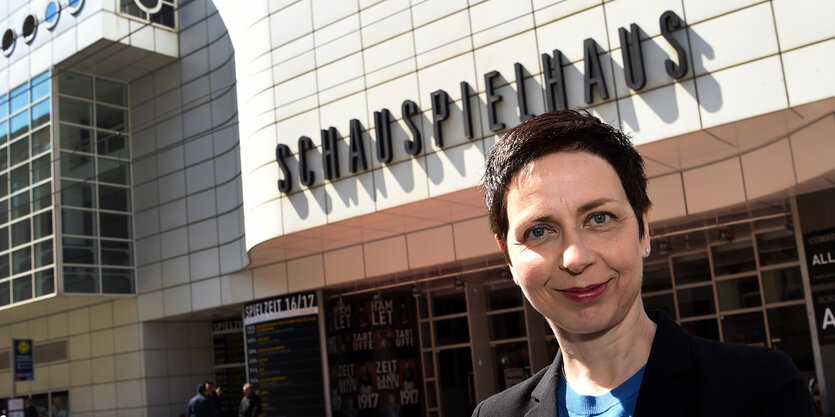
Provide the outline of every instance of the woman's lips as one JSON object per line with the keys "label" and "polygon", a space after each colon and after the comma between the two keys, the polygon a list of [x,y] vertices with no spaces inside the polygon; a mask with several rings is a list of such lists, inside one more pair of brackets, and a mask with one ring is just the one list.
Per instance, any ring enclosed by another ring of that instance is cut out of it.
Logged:
{"label": "woman's lips", "polygon": [[580,288],[576,287],[563,290],[558,290],[561,294],[571,301],[578,303],[590,303],[595,301],[600,298],[607,288],[609,281],[607,281],[601,284],[592,285]]}

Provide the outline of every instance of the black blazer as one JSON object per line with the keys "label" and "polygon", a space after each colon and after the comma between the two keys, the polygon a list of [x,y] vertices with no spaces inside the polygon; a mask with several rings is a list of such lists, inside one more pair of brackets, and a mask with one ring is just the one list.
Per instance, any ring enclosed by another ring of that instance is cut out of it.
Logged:
{"label": "black blazer", "polygon": [[[771,349],[712,341],[692,336],[683,329],[664,311],[652,311],[647,314],[658,325],[642,381],[635,411],[634,417],[669,416],[741,417],[748,416],[814,416],[812,400],[802,376],[790,358],[784,353]],[[561,356],[558,352],[553,363],[525,381],[487,399],[476,407],[473,416],[524,416],[529,417],[558,415],[557,394]]]}

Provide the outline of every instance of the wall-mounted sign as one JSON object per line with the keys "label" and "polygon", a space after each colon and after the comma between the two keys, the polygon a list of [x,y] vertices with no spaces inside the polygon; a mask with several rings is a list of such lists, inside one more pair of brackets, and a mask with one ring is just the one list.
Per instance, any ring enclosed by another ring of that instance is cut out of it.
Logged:
{"label": "wall-mounted sign", "polygon": [[835,343],[835,290],[813,292],[812,296],[819,341],[820,345]]}
{"label": "wall-mounted sign", "polygon": [[14,377],[15,381],[34,380],[33,364],[33,347],[31,339],[13,339],[14,361]]}
{"label": "wall-mounted sign", "polygon": [[262,397],[263,411],[269,416],[321,416],[325,414],[325,402],[320,341],[317,294],[313,291],[280,296],[244,305],[243,323],[245,328],[246,364],[248,380]]}
{"label": "wall-mounted sign", "polygon": [[373,417],[396,416],[421,416],[421,406],[418,337],[413,295],[409,294],[383,294],[378,297],[356,297],[334,300],[327,305],[327,332],[328,364],[330,372],[330,387],[333,416],[364,416]]}
{"label": "wall-mounted sign", "polygon": [[[400,115],[409,131],[410,138],[399,144],[393,144],[390,126],[394,120],[391,110],[384,108],[374,112],[376,148],[376,158],[381,164],[391,163],[393,156],[393,146],[402,146],[406,153],[414,157],[422,152],[422,133],[419,129],[421,110],[413,100],[406,99],[401,104]],[[642,31],[638,25],[633,23],[629,28],[619,28],[620,47],[626,84],[635,91],[642,89],[646,84],[645,65],[640,39]],[[567,108],[566,92],[563,68],[565,64],[560,49],[554,49],[551,55],[544,53],[540,56],[543,72],[543,87],[547,112]],[[594,90],[604,100],[610,98],[610,91],[604,76],[599,45],[593,38],[584,39],[584,99],[587,105],[594,102]],[[659,18],[660,33],[676,54],[676,60],[667,59],[663,61],[667,74],[676,80],[682,77],[689,71],[685,47],[671,35],[674,31],[685,27],[684,20],[672,11],[666,11]],[[330,181],[338,180],[344,172],[344,167],[340,167],[337,143],[345,135],[334,127],[319,131],[322,145],[321,154],[324,179]],[[359,120],[351,119],[349,126],[348,139],[349,143],[348,170],[352,175],[369,169],[368,155],[362,138],[364,128]],[[502,75],[496,70],[484,73],[485,96],[487,124],[494,133],[505,128],[505,122],[499,119],[496,105],[504,99],[497,91]],[[430,97],[435,146],[442,149],[444,145],[442,125],[450,116],[450,96],[445,90],[435,90]],[[299,182],[308,188],[314,184],[316,174],[310,169],[309,152],[316,148],[309,136],[301,136],[297,143]],[[292,191],[293,180],[288,161],[294,153],[286,143],[279,143],[275,150],[276,161],[281,172],[281,178],[278,182],[278,191],[286,194]],[[520,62],[514,64],[519,121],[523,122],[535,116],[528,107],[527,92],[524,81],[526,70]],[[473,126],[473,112],[470,102],[472,87],[463,80],[460,84],[462,100],[462,133],[466,138],[474,139]]]}
{"label": "wall-mounted sign", "polygon": [[831,282],[835,282],[835,228],[831,228],[825,230],[808,233],[803,234],[804,249],[806,254],[806,262],[809,274],[810,282],[813,285]]}
{"label": "wall-mounted sign", "polygon": [[240,398],[238,394],[246,381],[246,365],[243,324],[241,319],[212,321],[213,348],[215,371],[215,380],[216,386],[220,387],[224,393],[221,397],[221,408],[223,417],[236,417]]}

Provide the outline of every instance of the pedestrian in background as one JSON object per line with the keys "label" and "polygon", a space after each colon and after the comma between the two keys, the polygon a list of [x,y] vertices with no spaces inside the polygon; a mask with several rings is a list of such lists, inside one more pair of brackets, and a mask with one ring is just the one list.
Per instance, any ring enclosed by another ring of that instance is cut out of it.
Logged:
{"label": "pedestrian in background", "polygon": [[197,394],[191,398],[188,404],[188,417],[212,417],[212,411],[210,401],[206,396],[206,386],[202,383],[197,386]]}
{"label": "pedestrian in background", "polygon": [[251,384],[247,383],[243,385],[243,390],[244,396],[241,400],[238,417],[260,417],[262,413],[261,397],[256,393],[254,391]]}

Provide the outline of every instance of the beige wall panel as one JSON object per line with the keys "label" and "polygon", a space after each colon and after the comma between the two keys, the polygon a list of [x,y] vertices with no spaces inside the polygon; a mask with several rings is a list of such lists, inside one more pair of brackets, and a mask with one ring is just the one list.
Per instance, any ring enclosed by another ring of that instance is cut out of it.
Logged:
{"label": "beige wall panel", "polygon": [[773,144],[742,155],[742,166],[746,192],[748,199],[754,199],[787,189],[796,184],[792,163],[791,152],[788,139],[783,139]]}
{"label": "beige wall panel", "polygon": [[360,261],[363,259],[363,249],[362,245],[357,245],[324,253],[325,283],[329,285],[353,281],[361,279],[365,277],[364,263]]}
{"label": "beige wall panel", "polygon": [[259,298],[288,293],[287,271],[286,264],[282,262],[253,270],[253,286],[254,298]]}
{"label": "beige wall panel", "polygon": [[746,199],[739,158],[732,158],[702,167],[684,171],[683,175],[688,214],[694,214],[744,202]]}
{"label": "beige wall panel", "polygon": [[835,168],[835,139],[835,116],[829,116],[801,130],[790,136],[795,171],[798,182],[804,182],[823,174]]}
{"label": "beige wall panel", "polygon": [[659,221],[687,215],[681,173],[677,173],[649,179],[647,189],[649,197],[652,202],[652,207],[650,213],[650,222]]}
{"label": "beige wall panel", "polygon": [[406,239],[403,235],[364,244],[364,258],[367,277],[373,277],[408,270],[408,261],[406,247]]}
{"label": "beige wall panel", "polygon": [[426,230],[412,233],[406,235],[408,258],[409,256],[409,267],[413,269],[450,262],[456,260],[453,240],[452,227],[447,225]]}
{"label": "beige wall panel", "polygon": [[489,222],[487,217],[481,217],[474,219],[460,222],[453,224],[453,232],[456,258],[460,260],[482,256],[496,255],[501,253],[490,229]]}
{"label": "beige wall panel", "polygon": [[314,255],[289,261],[287,263],[288,287],[289,292],[294,292],[312,289],[321,287],[325,285],[323,258],[321,254]]}

